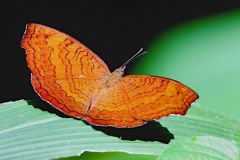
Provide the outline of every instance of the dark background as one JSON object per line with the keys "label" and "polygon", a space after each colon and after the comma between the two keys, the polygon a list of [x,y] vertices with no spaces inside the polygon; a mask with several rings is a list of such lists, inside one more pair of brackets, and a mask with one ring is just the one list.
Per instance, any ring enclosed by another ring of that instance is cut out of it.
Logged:
{"label": "dark background", "polygon": [[[165,2],[145,0],[147,1],[110,1],[77,0],[73,2],[70,0],[60,1],[35,1],[23,1],[9,2],[1,5],[0,13],[1,26],[0,30],[1,34],[1,44],[0,71],[1,75],[0,82],[0,102],[12,101],[20,99],[31,99],[41,101],[37,94],[34,93],[30,81],[30,73],[26,64],[24,51],[20,46],[20,41],[24,32],[26,23],[33,22],[38,23],[55,28],[68,34],[76,38],[100,56],[108,65],[111,70],[119,66],[123,63],[134,53],[141,47],[147,48],[154,40],[158,36],[165,31],[179,24],[206,16],[220,13],[226,11],[236,9],[240,7],[240,2],[234,1],[201,1],[197,2],[179,1],[171,1]],[[129,67],[135,63],[133,63],[128,66]]]}

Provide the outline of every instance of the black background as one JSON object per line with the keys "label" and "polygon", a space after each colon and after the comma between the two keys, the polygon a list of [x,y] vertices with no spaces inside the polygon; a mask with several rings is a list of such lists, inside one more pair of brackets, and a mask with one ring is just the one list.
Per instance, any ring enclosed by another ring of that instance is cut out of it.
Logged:
{"label": "black background", "polygon": [[[140,0],[125,1],[89,0],[70,0],[26,1],[19,1],[14,2],[10,1],[0,6],[1,35],[0,64],[0,102],[12,101],[22,99],[33,100],[34,103],[38,101],[38,106],[45,108],[52,108],[47,103],[43,102],[33,90],[30,81],[30,73],[26,64],[24,51],[20,46],[20,42],[25,29],[26,23],[33,22],[49,26],[64,32],[76,38],[100,56],[112,70],[124,63],[127,59],[141,47],[147,48],[154,40],[158,36],[165,31],[179,24],[207,16],[216,14],[240,8],[240,2],[234,1],[200,1],[196,2],[180,1],[171,1],[165,2],[149,0],[142,1]],[[164,128],[160,127],[151,121],[150,127],[146,126],[141,127],[144,131],[134,129],[132,135],[146,131],[146,127],[159,136],[158,141],[167,142],[174,137]],[[95,129],[102,130],[106,133],[124,138],[124,135],[119,134],[119,130],[115,131],[110,128],[105,129],[100,127],[95,127]],[[153,134],[153,139],[148,135],[147,140],[156,140],[156,135]],[[130,130],[125,136],[126,140],[131,133]],[[145,138],[131,137],[130,139],[143,139]],[[161,136],[167,138],[162,140]],[[157,133],[154,127],[158,128]],[[132,63],[127,67],[131,67]]]}
{"label": "black background", "polygon": [[[179,24],[207,16],[235,9],[239,9],[240,2],[230,1],[201,1],[197,2],[179,1],[170,1],[166,2],[145,0],[147,1],[130,1],[84,0],[76,0],[50,1],[23,1],[9,2],[1,5],[1,30],[1,52],[0,71],[1,75],[0,82],[0,102],[11,101],[21,99],[33,99],[38,100],[40,99],[34,92],[31,86],[30,79],[30,73],[26,64],[24,51],[20,46],[20,41],[24,32],[26,23],[33,22],[38,23],[55,28],[68,34],[76,38],[100,56],[112,70],[124,63],[132,54],[142,47],[146,48],[163,32]],[[127,67],[131,67],[132,63]]]}
{"label": "black background", "polygon": [[[0,74],[1,72],[0,85],[0,102],[11,101],[21,99],[39,99],[32,89],[30,82],[30,73],[26,64],[24,51],[20,46],[20,41],[24,32],[26,23],[33,22],[38,23],[55,28],[68,34],[76,38],[100,56],[112,70],[124,63],[132,54],[142,47],[147,49],[148,45],[152,43],[155,38],[168,29],[182,23],[207,16],[235,9],[239,9],[240,2],[234,1],[200,1],[196,2],[180,1],[170,1],[166,2],[145,0],[146,1],[136,0],[129,1],[85,0],[81,0],[35,1],[10,1],[0,6],[1,33]],[[132,63],[127,67],[131,67]]]}

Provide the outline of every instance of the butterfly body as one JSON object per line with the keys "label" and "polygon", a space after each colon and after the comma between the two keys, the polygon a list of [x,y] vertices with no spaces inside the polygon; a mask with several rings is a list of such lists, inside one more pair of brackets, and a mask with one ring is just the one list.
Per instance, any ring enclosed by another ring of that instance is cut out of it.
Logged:
{"label": "butterfly body", "polygon": [[98,105],[99,100],[101,100],[101,98],[105,96],[109,93],[110,93],[115,89],[119,87],[119,85],[121,78],[123,74],[124,69],[120,68],[118,69],[117,69],[113,72],[99,79],[99,88],[94,92],[90,98],[90,100],[89,104],[84,113],[87,114],[93,108]]}
{"label": "butterfly body", "polygon": [[120,67],[111,73],[106,65],[98,56],[85,46],[73,38],[57,30],[41,25],[32,23],[27,25],[25,34],[21,42],[21,46],[25,49],[28,66],[32,73],[31,80],[34,90],[40,97],[65,114],[73,117],[83,119],[93,125],[121,127],[134,127],[142,125],[146,123],[150,120],[156,119],[173,114],[178,114],[185,115],[192,102],[196,100],[198,96],[193,90],[177,81],[162,77],[142,75],[131,75],[123,76],[126,65]]}

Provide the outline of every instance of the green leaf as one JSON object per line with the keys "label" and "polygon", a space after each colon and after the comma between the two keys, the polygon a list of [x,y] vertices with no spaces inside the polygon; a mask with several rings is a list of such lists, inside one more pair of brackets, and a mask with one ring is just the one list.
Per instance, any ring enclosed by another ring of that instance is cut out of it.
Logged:
{"label": "green leaf", "polygon": [[230,140],[235,140],[239,145],[240,141],[240,121],[238,120],[232,119],[227,116],[222,115],[218,113],[216,113],[206,108],[201,107],[196,104],[194,104],[189,110],[186,116],[182,116],[174,115],[158,120],[163,126],[167,126],[170,132],[174,134],[175,138],[176,139],[177,139],[195,136],[215,136],[224,138]]}
{"label": "green leaf", "polygon": [[122,140],[118,138],[105,135],[104,133],[94,130],[91,126],[84,124],[81,120],[77,120],[70,118],[62,118],[50,113],[39,110],[30,105],[28,105],[26,101],[20,101],[5,103],[0,105],[0,140],[0,155],[1,159],[25,159],[23,160],[32,159],[48,159],[78,155],[79,155],[85,151],[108,152],[115,151],[140,154],[159,155],[168,145],[157,142],[131,141]]}
{"label": "green leaf", "polygon": [[237,148],[236,143],[235,141],[225,140],[226,139],[210,136],[198,136],[196,137],[188,138],[180,140],[175,143],[168,148],[164,153],[159,156],[158,160],[173,160],[171,159],[178,160],[193,160],[191,159],[197,160],[201,160],[205,159],[210,160],[237,160],[239,155],[238,146]]}
{"label": "green leaf", "polygon": [[170,144],[165,144],[158,142],[146,142],[137,140],[135,141],[122,140],[118,138],[104,134],[103,132],[94,130],[91,126],[87,125],[80,120],[69,118],[62,118],[57,116],[33,107],[23,100],[14,102],[4,103],[0,105],[0,155],[1,159],[36,159],[54,159],[62,157],[77,156],[86,151],[95,152],[124,152],[132,154],[141,154],[157,156],[161,154],[176,141],[194,136],[215,136],[226,140],[235,141],[239,151],[240,137],[240,125],[239,121],[230,119],[229,118],[205,109],[194,104],[186,116],[182,116],[172,115],[172,116],[160,119],[159,121],[163,126],[168,128],[173,135],[174,133],[175,140],[171,140]]}
{"label": "green leaf", "polygon": [[161,124],[168,127],[169,130],[175,135],[176,141],[173,141],[169,148],[166,149],[165,152],[160,155],[158,160],[164,160],[173,159],[180,160],[197,159],[223,160],[228,159],[235,160],[239,160],[240,154],[240,122],[223,115],[215,113],[207,109],[197,106],[193,106],[187,114],[188,115],[183,117],[177,116],[172,116],[165,119],[160,119]]}

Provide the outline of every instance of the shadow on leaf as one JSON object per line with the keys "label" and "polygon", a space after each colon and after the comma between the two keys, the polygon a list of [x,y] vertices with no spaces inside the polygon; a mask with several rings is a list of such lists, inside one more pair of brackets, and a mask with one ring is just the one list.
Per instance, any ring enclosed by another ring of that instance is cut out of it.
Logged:
{"label": "shadow on leaf", "polygon": [[39,100],[27,100],[27,102],[28,104],[33,106],[34,107],[43,110],[41,111],[46,111],[50,113],[55,114],[60,117],[65,118],[73,118],[69,116],[67,115],[66,115],[60,111],[56,109],[46,102],[41,100],[37,101]]}
{"label": "shadow on leaf", "polygon": [[103,132],[108,135],[118,137],[124,140],[133,140],[152,141],[157,141],[168,144],[171,140],[172,139],[174,139],[174,135],[171,133],[170,133],[168,129],[164,127],[158,122],[154,121],[151,121],[146,124],[145,125],[134,128],[120,128],[108,127],[92,126],[92,128]]}

